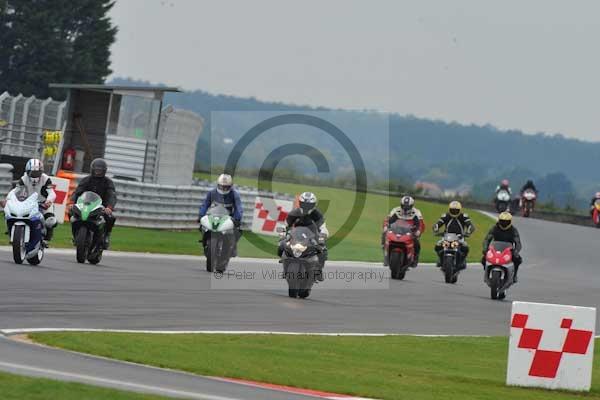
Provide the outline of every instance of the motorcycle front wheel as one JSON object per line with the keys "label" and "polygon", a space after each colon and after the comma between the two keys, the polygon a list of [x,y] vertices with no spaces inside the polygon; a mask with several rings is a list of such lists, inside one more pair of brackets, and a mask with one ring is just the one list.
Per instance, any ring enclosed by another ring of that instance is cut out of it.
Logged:
{"label": "motorcycle front wheel", "polygon": [[444,263],[443,267],[444,273],[445,283],[454,283],[457,281],[454,277],[454,270],[455,258],[453,257],[444,257]]}
{"label": "motorcycle front wheel", "polygon": [[401,280],[405,279],[406,270],[403,268],[405,260],[405,254],[402,252],[391,252],[389,258],[390,258],[389,263],[390,266],[392,279]]}
{"label": "motorcycle front wheel", "polygon": [[85,263],[87,258],[89,249],[88,246],[88,230],[86,226],[82,225],[78,230],[76,236],[75,245],[76,243],[76,258],[78,263]]}
{"label": "motorcycle front wheel", "polygon": [[25,259],[26,254],[25,241],[24,243],[25,235],[25,225],[17,225],[13,227],[14,233],[13,237],[12,248],[14,262],[17,264],[22,264]]}
{"label": "motorcycle front wheel", "polygon": [[498,299],[500,294],[499,290],[501,286],[501,275],[500,271],[492,271],[492,275],[490,281],[490,289],[491,299],[495,299],[494,300]]}

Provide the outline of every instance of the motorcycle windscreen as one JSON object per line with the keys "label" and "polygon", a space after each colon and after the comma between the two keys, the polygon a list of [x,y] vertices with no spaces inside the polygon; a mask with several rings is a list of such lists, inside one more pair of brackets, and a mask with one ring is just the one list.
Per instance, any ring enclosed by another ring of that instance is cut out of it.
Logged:
{"label": "motorcycle windscreen", "polygon": [[461,237],[457,234],[453,233],[447,233],[443,235],[443,240],[449,242],[460,241]]}
{"label": "motorcycle windscreen", "polygon": [[500,201],[509,201],[510,199],[510,194],[506,191],[502,190],[500,191],[499,191],[497,195],[497,199]]}
{"label": "motorcycle windscreen", "polygon": [[207,210],[207,215],[216,216],[226,216],[230,215],[228,209],[222,204],[217,203],[211,207]]}
{"label": "motorcycle windscreen", "polygon": [[312,230],[307,227],[299,226],[301,227],[294,227],[290,232],[290,241],[292,245],[296,244],[300,244],[304,245],[308,247],[310,244],[311,240],[316,240],[315,234]]}
{"label": "motorcycle windscreen", "polygon": [[96,193],[95,192],[87,191],[82,194],[78,199],[77,203],[86,206],[94,205],[97,203],[101,203],[102,201],[101,197]]}
{"label": "motorcycle windscreen", "polygon": [[404,235],[412,232],[413,226],[410,222],[403,220],[398,220],[389,226],[388,230],[396,234]]}

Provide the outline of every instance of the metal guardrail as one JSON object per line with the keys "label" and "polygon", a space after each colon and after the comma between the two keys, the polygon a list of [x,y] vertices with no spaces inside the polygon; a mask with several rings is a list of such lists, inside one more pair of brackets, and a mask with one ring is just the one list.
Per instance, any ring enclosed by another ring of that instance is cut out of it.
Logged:
{"label": "metal guardrail", "polygon": [[13,166],[10,164],[0,164],[0,198],[5,198],[8,193],[12,188],[13,180]]}

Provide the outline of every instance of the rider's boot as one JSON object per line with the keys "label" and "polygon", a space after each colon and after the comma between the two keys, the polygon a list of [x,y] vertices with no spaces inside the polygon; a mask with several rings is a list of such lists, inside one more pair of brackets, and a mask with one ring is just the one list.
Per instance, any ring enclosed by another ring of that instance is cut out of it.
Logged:
{"label": "rider's boot", "polygon": [[110,239],[111,233],[107,232],[105,235],[104,240],[104,249],[109,249],[110,245]]}

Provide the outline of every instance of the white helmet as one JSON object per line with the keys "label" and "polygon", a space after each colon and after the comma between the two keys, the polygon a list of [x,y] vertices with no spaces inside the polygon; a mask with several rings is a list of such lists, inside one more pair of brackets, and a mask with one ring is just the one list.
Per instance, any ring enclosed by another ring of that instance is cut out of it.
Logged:
{"label": "white helmet", "polygon": [[220,194],[224,195],[229,193],[231,190],[233,183],[232,177],[230,175],[226,174],[222,174],[218,177],[217,182],[217,190]]}
{"label": "white helmet", "polygon": [[303,214],[310,214],[316,207],[317,202],[317,198],[314,193],[310,192],[304,192],[300,195],[299,200],[299,205],[303,212]]}
{"label": "white helmet", "polygon": [[38,184],[42,175],[44,171],[43,164],[39,159],[29,159],[25,167],[25,171],[31,182],[33,186]]}
{"label": "white helmet", "polygon": [[410,196],[406,195],[402,197],[400,202],[401,208],[405,213],[409,212],[414,206],[415,202],[413,198]]}

